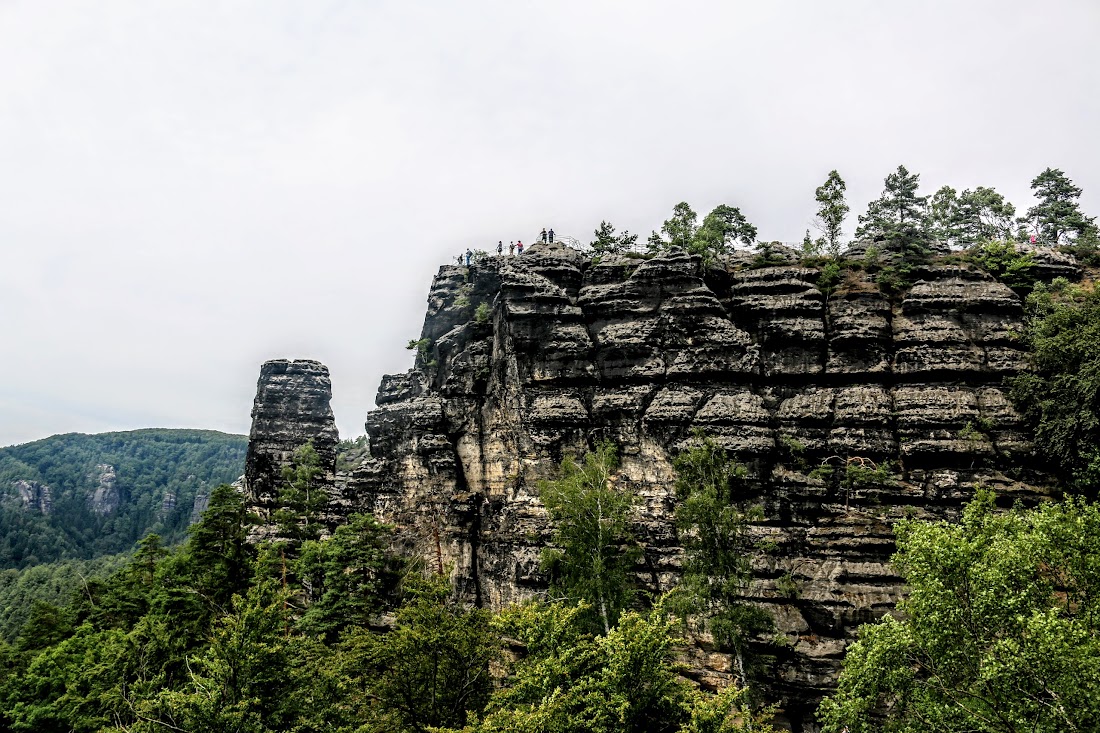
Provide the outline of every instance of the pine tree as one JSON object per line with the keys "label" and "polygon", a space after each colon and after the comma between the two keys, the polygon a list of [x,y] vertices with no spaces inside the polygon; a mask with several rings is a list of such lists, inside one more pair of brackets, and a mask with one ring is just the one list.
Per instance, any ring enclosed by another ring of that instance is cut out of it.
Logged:
{"label": "pine tree", "polygon": [[282,483],[278,495],[279,508],[273,515],[281,537],[288,541],[292,550],[296,549],[301,542],[319,538],[323,526],[322,517],[329,500],[327,492],[319,485],[318,478],[322,473],[319,456],[311,443],[306,443],[295,451],[291,464],[283,468]]}
{"label": "pine tree", "polygon": [[902,253],[906,260],[919,261],[928,258],[928,235],[927,196],[918,196],[919,174],[910,173],[902,164],[897,170],[886,177],[883,191],[879,198],[869,203],[867,212],[859,217],[860,226],[856,231],[857,237],[884,241]]}
{"label": "pine tree", "polygon": [[1081,212],[1078,201],[1082,191],[1061,170],[1048,168],[1031,181],[1031,187],[1040,203],[1028,209],[1027,218],[1040,242],[1051,245],[1072,243],[1080,237],[1096,230],[1095,217],[1087,217]]}
{"label": "pine tree", "polygon": [[[815,225],[821,232],[828,250],[831,255],[835,257],[839,254],[841,242],[843,222],[850,210],[845,199],[846,184],[835,169],[828,174],[827,181],[815,190],[815,199],[819,206],[815,220]],[[809,235],[807,231],[807,240]]]}
{"label": "pine tree", "polygon": [[330,539],[305,542],[302,547],[296,574],[307,585],[311,603],[298,624],[306,632],[331,639],[344,629],[353,626],[364,626],[382,610],[388,597],[397,585],[399,569],[398,560],[388,552],[392,529],[381,524],[372,515],[352,515],[346,524],[338,527]]}
{"label": "pine tree", "polygon": [[773,623],[767,614],[744,600],[743,594],[751,577],[751,554],[753,547],[747,535],[748,523],[761,515],[759,509],[741,509],[738,504],[738,490],[746,473],[745,468],[728,457],[723,448],[707,437],[698,446],[678,456],[675,462],[677,473],[676,490],[679,503],[675,510],[674,518],[685,553],[681,585],[677,590],[682,614],[702,617],[721,650],[734,653],[742,683],[747,684],[748,667],[745,657],[748,641],[752,635],[770,629]]}
{"label": "pine tree", "polygon": [[598,254],[605,253],[618,253],[632,250],[637,242],[638,235],[632,234],[626,229],[620,234],[616,234],[614,226],[610,222],[602,221],[594,233],[594,239],[590,244],[594,252]]}

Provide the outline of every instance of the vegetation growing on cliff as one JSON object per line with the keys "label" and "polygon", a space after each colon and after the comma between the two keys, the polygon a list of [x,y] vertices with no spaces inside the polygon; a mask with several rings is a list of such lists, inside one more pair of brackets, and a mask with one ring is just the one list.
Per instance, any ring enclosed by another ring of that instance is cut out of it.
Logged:
{"label": "vegetation growing on cliff", "polygon": [[615,445],[605,442],[579,460],[568,455],[560,464],[558,479],[541,483],[539,494],[554,524],[553,546],[542,553],[543,568],[550,574],[552,591],[574,603],[584,601],[591,603],[602,632],[608,633],[624,609],[628,608],[633,597],[631,574],[641,551],[631,532],[631,512],[636,498],[629,491],[614,486],[614,473],[618,466]]}
{"label": "vegetation growing on cliff", "polygon": [[1027,299],[1031,317],[1025,334],[1031,353],[1032,369],[1011,379],[1011,395],[1018,407],[1034,426],[1036,445],[1049,461],[1051,466],[1072,487],[1095,494],[1100,484],[1100,294],[1095,287],[1077,287],[1061,282],[1054,288],[1039,285]]}
{"label": "vegetation growing on cliff", "polygon": [[758,507],[743,510],[741,492],[746,469],[726,455],[725,450],[711,439],[700,436],[698,444],[677,457],[675,465],[677,471],[675,520],[685,552],[682,579],[674,597],[686,617],[699,619],[720,650],[733,653],[739,677],[743,683],[748,683],[750,672],[746,660],[747,645],[751,638],[774,627],[772,619],[766,612],[744,600],[744,592],[751,578],[751,557],[755,548],[747,535],[748,523],[763,516]]}
{"label": "vegetation growing on cliff", "polygon": [[1094,591],[1100,582],[1100,507],[1073,499],[1031,510],[995,511],[991,492],[979,492],[959,525],[908,520],[897,525],[898,552],[893,561],[911,590],[892,615],[861,629],[859,641],[848,649],[837,693],[822,704],[820,716],[828,733],[879,731],[914,733],[918,731],[1051,733],[1100,729],[1100,599]]}

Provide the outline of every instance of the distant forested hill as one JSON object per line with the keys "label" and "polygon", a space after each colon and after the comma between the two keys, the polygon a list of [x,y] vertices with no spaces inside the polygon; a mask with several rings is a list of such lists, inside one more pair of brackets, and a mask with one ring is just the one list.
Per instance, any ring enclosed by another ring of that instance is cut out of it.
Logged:
{"label": "distant forested hill", "polygon": [[0,449],[0,569],[24,567],[66,559],[86,559],[128,551],[145,533],[158,532],[168,544],[182,540],[194,514],[200,513],[211,487],[234,481],[242,474],[248,437],[201,430],[148,429],[104,434],[64,434],[21,445]]}

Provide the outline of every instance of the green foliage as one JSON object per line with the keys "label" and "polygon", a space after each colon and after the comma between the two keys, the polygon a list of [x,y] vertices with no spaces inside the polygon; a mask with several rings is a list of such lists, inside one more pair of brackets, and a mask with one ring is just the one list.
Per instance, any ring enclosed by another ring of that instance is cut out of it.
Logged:
{"label": "green foliage", "polygon": [[858,642],[849,647],[837,693],[822,704],[819,714],[826,731],[913,733],[918,731],[1047,732],[1100,729],[1100,615],[1100,600],[1094,591],[1100,581],[1100,508],[1076,499],[1003,513],[994,510],[992,493],[982,491],[966,511],[961,525],[905,520],[897,525],[898,552],[893,562],[911,589],[894,614],[861,629]]}
{"label": "green foliage", "polygon": [[899,295],[912,286],[912,266],[903,260],[896,265],[881,267],[875,278],[875,282],[883,293],[892,296]]}
{"label": "green foliage", "polygon": [[820,272],[817,282],[817,286],[822,292],[827,294],[831,293],[835,290],[841,279],[842,268],[839,260],[834,259],[825,263]]}
{"label": "green foliage", "polygon": [[980,430],[976,426],[973,421],[968,421],[959,432],[957,437],[962,440],[973,441],[984,441],[989,438]]}
{"label": "green foliage", "polygon": [[788,261],[779,250],[781,243],[770,241],[761,241],[756,244],[756,250],[757,254],[751,262],[750,267],[755,268],[769,267],[786,263]]}
{"label": "green foliage", "polygon": [[479,324],[485,324],[489,322],[491,314],[491,309],[487,302],[481,302],[477,307],[474,314],[475,322]]}
{"label": "green foliage", "polygon": [[756,240],[757,228],[749,223],[739,208],[721,204],[711,211],[705,218],[688,249],[703,256],[704,262],[712,262],[720,255],[728,254],[733,251],[736,241],[748,246]]}
{"label": "green foliage", "polygon": [[801,468],[805,463],[805,445],[793,436],[782,432],[779,436],[779,446],[785,458]]}
{"label": "green foliage", "polygon": [[992,188],[979,187],[974,190],[967,189],[958,194],[949,186],[944,186],[932,196],[929,205],[929,222],[931,235],[952,247],[966,247],[990,240],[1004,240],[1014,237],[1015,207],[1005,200],[1003,196]]}
{"label": "green foliage", "polygon": [[432,343],[430,338],[423,338],[419,340],[410,340],[406,347],[409,350],[414,350],[416,353],[417,361],[421,363],[427,362],[432,348]]}
{"label": "green foliage", "polygon": [[876,464],[868,459],[859,457],[848,458],[845,467],[842,486],[849,490],[853,490],[871,486],[890,486],[894,481],[891,476],[889,463],[885,462]]}
{"label": "green foliage", "polygon": [[678,675],[672,657],[674,621],[660,605],[648,614],[627,611],[608,634],[595,637],[585,634],[587,611],[584,606],[530,604],[507,610],[496,622],[503,636],[517,641],[526,653],[509,665],[506,686],[494,693],[483,715],[476,717],[463,729],[464,733],[526,733],[533,730],[554,733],[725,733],[744,730],[772,733],[767,714],[747,712],[743,692],[731,687],[716,697],[696,690]]}
{"label": "green foliage", "polygon": [[[152,429],[91,435],[70,433],[16,446],[0,448],[0,568],[20,568],[72,559],[88,559],[127,552],[144,535],[155,531],[170,545],[184,540],[196,496],[220,483],[234,481],[243,471],[248,438],[209,431]],[[93,512],[90,501],[98,485],[99,465],[114,466],[116,488],[121,499],[118,509],[106,515]],[[20,480],[40,482],[50,487],[53,505],[48,515],[25,506],[11,483]]]}
{"label": "green foliage", "polygon": [[1028,286],[1035,282],[1031,273],[1035,263],[1031,253],[1018,251],[1016,244],[1009,241],[994,241],[990,240],[973,247],[968,254],[968,259],[991,274],[1002,282],[1012,287]]}
{"label": "green foliage", "polygon": [[811,258],[820,256],[825,244],[824,238],[812,239],[809,230],[806,229],[801,245],[801,251],[804,258]]}
{"label": "green foliage", "polygon": [[232,611],[217,622],[209,647],[192,661],[190,678],[181,691],[170,691],[160,696],[156,704],[166,719],[181,725],[183,730],[268,732],[291,729],[300,711],[308,702],[309,687],[299,668],[302,656],[297,640],[283,634],[288,622],[285,600],[272,582],[264,581],[250,588],[246,594],[234,597]]}
{"label": "green foliage", "polygon": [[930,235],[950,246],[957,245],[960,237],[959,218],[959,201],[957,192],[953,187],[945,185],[936,191],[928,201],[928,222]]}
{"label": "green foliage", "polygon": [[726,456],[725,451],[711,439],[700,437],[698,444],[676,458],[678,504],[674,516],[684,553],[682,579],[673,601],[681,613],[699,618],[713,637],[718,648],[735,654],[742,682],[747,681],[748,668],[744,659],[751,636],[772,629],[772,621],[766,613],[744,600],[743,593],[751,577],[751,554],[754,548],[747,534],[748,523],[762,517],[760,507],[740,508],[746,468]]}
{"label": "green foliage", "polygon": [[663,251],[675,246],[687,250],[694,240],[697,229],[697,215],[687,202],[681,202],[674,206],[672,217],[663,223],[660,234],[652,232],[647,242],[647,248],[651,251]]}
{"label": "green foliage", "polygon": [[598,625],[606,633],[615,623],[622,610],[628,606],[633,596],[630,574],[640,555],[640,549],[634,539],[630,525],[630,514],[636,500],[634,494],[613,484],[618,464],[615,445],[605,441],[579,461],[567,456],[562,462],[557,480],[540,483],[540,496],[554,524],[553,548],[543,551],[543,568],[551,573],[551,590],[572,601],[587,600],[594,604]]}
{"label": "green foliage", "polygon": [[336,468],[337,472],[349,472],[358,466],[364,458],[369,456],[369,437],[365,434],[352,439],[344,439],[340,441],[337,447]]}
{"label": "green foliage", "polygon": [[701,256],[705,265],[712,264],[718,257],[732,252],[737,241],[747,246],[756,240],[757,228],[750,223],[738,208],[723,204],[716,207],[704,219],[701,226],[697,225],[697,215],[685,201],[674,206],[673,216],[662,225],[661,234],[653,231],[647,243],[647,249],[653,253],[665,251],[675,247]]}
{"label": "green foliage", "polygon": [[1083,265],[1091,267],[1100,267],[1100,235],[1095,227],[1082,234],[1071,244],[1061,245],[1060,250],[1072,255]]}
{"label": "green foliage", "polygon": [[857,237],[884,241],[903,256],[904,261],[921,262],[928,258],[929,223],[927,213],[927,196],[918,196],[919,174],[912,174],[902,165],[897,170],[886,177],[883,191],[879,198],[870,202],[866,214],[859,216],[860,225],[855,232]]}
{"label": "green foliage", "polygon": [[278,509],[272,514],[280,536],[295,551],[303,541],[318,539],[324,526],[322,520],[329,501],[328,495],[320,484],[318,478],[322,473],[319,456],[310,442],[295,450],[291,462],[282,469],[282,479],[278,494]]}
{"label": "green foliage", "polygon": [[116,570],[129,560],[129,555],[120,554],[99,557],[92,560],[71,560],[34,566],[21,570],[8,569],[0,572],[0,639],[12,641],[26,622],[34,604],[43,603],[53,607],[66,606],[72,599],[74,594],[84,593],[89,582],[96,582]]}
{"label": "green foliage", "polygon": [[800,587],[789,571],[776,579],[776,590],[782,596],[789,599],[796,599],[800,594]]}
{"label": "green foliage", "polygon": [[1004,240],[1013,238],[1016,208],[994,189],[985,187],[978,187],[974,190],[964,190],[960,195],[955,220],[958,244],[971,245],[988,240]]}
{"label": "green foliage", "polygon": [[367,718],[375,720],[376,726],[368,729],[421,732],[434,727],[456,727],[465,723],[469,712],[480,712],[488,701],[491,688],[489,663],[499,652],[486,610],[466,609],[446,601],[450,588],[445,578],[425,579],[417,575],[409,575],[404,588],[409,600],[396,612],[393,629],[381,636],[359,628],[347,638],[343,674],[363,682],[369,696]]}
{"label": "green foliage", "polygon": [[330,538],[324,541],[312,540],[303,544],[295,573],[308,589],[309,603],[298,624],[305,632],[332,640],[348,627],[365,626],[384,608],[386,600],[393,594],[400,576],[400,567],[388,550],[392,530],[369,515],[352,515],[347,524],[338,527]]}
{"label": "green foliage", "polygon": [[1020,222],[1029,224],[1041,243],[1052,245],[1071,244],[1083,236],[1097,233],[1095,217],[1084,216],[1077,201],[1083,192],[1059,169],[1047,168],[1030,183],[1038,204],[1028,209],[1026,218]]}
{"label": "green foliage", "polygon": [[[827,180],[815,192],[815,199],[818,205],[815,221],[816,227],[821,231],[825,247],[830,254],[835,257],[839,255],[841,244],[843,222],[850,210],[845,198],[846,184],[835,169],[828,174]],[[808,231],[805,239],[809,239]]]}
{"label": "green foliage", "polygon": [[1026,342],[1030,348],[1032,369],[1011,379],[1010,395],[1017,407],[1035,427],[1035,444],[1070,486],[1093,491],[1100,486],[1100,292],[1093,288],[1068,288],[1061,295],[1045,287],[1037,287],[1027,300],[1032,315],[1025,333]]}
{"label": "green foliage", "polygon": [[601,221],[600,225],[594,232],[594,238],[590,245],[593,251],[597,255],[632,251],[637,243],[638,235],[625,230],[620,234],[616,234],[614,225],[606,221]]}

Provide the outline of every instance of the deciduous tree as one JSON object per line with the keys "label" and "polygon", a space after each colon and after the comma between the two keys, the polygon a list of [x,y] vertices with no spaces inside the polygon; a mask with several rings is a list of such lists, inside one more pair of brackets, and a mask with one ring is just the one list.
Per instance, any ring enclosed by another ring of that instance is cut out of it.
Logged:
{"label": "deciduous tree", "polygon": [[905,520],[896,527],[898,550],[893,563],[909,586],[909,595],[882,622],[862,627],[858,641],[848,649],[837,693],[822,704],[819,715],[828,733],[943,731],[947,733],[1054,733],[1100,729],[1100,597],[1095,591],[1100,581],[1100,508],[1079,500],[1005,512],[995,510],[993,493],[982,491],[966,510],[961,524]]}
{"label": "deciduous tree", "polygon": [[744,508],[740,491],[747,470],[725,454],[725,450],[711,439],[700,437],[698,445],[678,456],[675,462],[677,472],[676,489],[678,504],[675,511],[675,521],[685,553],[681,585],[677,591],[679,611],[701,619],[721,649],[734,654],[743,685],[748,683],[749,670],[746,661],[747,644],[752,636],[772,628],[772,620],[765,612],[745,601],[743,594],[751,577],[751,557],[754,547],[747,534],[747,524],[761,515],[759,508]]}
{"label": "deciduous tree", "polygon": [[543,567],[550,572],[553,591],[572,601],[587,600],[593,604],[598,617],[598,627],[606,633],[615,623],[621,611],[627,607],[633,595],[630,574],[641,552],[633,536],[630,514],[635,502],[634,494],[615,485],[615,473],[618,466],[615,445],[605,442],[579,460],[567,456],[561,463],[558,478],[540,484],[540,496],[554,524],[553,547],[543,552]]}
{"label": "deciduous tree", "polygon": [[846,202],[845,196],[846,184],[835,169],[828,174],[827,180],[815,190],[815,199],[818,204],[818,210],[814,221],[815,225],[821,233],[829,253],[834,257],[839,254],[843,232],[843,223],[850,209]]}

